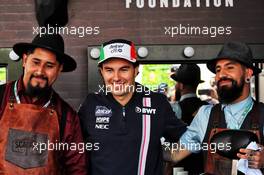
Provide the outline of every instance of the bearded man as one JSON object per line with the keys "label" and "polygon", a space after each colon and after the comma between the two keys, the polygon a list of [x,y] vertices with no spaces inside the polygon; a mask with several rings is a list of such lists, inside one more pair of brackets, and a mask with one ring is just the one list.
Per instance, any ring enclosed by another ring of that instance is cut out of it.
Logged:
{"label": "bearded man", "polygon": [[[68,146],[72,144],[76,145],[83,144],[79,118],[76,113],[55,91],[52,87],[61,72],[72,72],[77,66],[75,60],[64,52],[64,42],[62,36],[55,34],[47,34],[42,36],[38,35],[33,39],[32,43],[18,43],[13,46],[14,52],[22,59],[23,69],[23,73],[19,79],[0,86],[0,126],[1,130],[0,139],[0,174],[25,174],[44,175],[42,174],[57,175],[63,174],[72,175],[86,175],[85,154],[81,153],[78,149],[72,149]],[[64,145],[63,147],[53,145]]]}
{"label": "bearded man", "polygon": [[[239,142],[244,142],[243,138],[252,133],[257,137],[258,142],[263,144],[263,139],[264,107],[263,103],[256,103],[250,95],[250,81],[251,77],[258,74],[261,70],[253,65],[253,58],[251,49],[246,44],[237,42],[228,42],[223,47],[216,58],[208,61],[207,66],[210,71],[216,74],[215,79],[217,83],[217,88],[220,104],[214,106],[212,105],[205,105],[200,108],[187,130],[180,139],[181,146],[186,146],[181,150],[176,151],[171,154],[174,162],[178,162],[180,160],[193,153],[203,150],[205,162],[204,172],[211,174],[221,175],[234,174],[234,166],[232,169],[232,159],[244,158],[248,160],[248,168],[256,169],[260,169],[264,167],[264,151],[261,150],[257,151],[246,149],[240,149],[244,146],[239,146]],[[207,144],[209,146],[213,138],[221,136],[225,135],[225,139],[222,138],[221,142],[224,150],[226,150],[224,157],[221,151],[216,153],[211,149],[213,147],[206,147],[210,149],[201,149],[203,145]],[[247,131],[243,137],[236,137],[234,133],[241,135],[241,131]],[[228,147],[235,152],[228,152],[227,146]],[[237,174],[242,174],[238,170]],[[230,140],[227,144],[226,140]],[[228,133],[227,135],[223,133]]]}

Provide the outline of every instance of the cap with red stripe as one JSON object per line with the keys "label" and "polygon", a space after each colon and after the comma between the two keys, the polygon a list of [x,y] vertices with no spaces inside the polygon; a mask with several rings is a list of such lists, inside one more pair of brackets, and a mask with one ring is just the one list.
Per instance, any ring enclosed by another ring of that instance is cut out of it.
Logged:
{"label": "cap with red stripe", "polygon": [[135,63],[136,63],[137,59],[136,58],[136,52],[134,43],[130,41],[122,39],[116,39],[104,43],[101,47],[100,54],[100,58],[98,64],[99,65],[103,62],[111,58],[119,58],[124,59],[130,62]]}

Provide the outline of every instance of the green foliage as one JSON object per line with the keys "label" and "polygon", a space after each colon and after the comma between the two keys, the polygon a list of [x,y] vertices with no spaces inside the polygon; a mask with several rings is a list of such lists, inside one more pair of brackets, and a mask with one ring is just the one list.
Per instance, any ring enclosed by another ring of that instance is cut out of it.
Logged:
{"label": "green foliage", "polygon": [[1,68],[0,66],[0,82],[5,82],[6,80],[6,68],[4,67]]}
{"label": "green foliage", "polygon": [[175,81],[173,81],[170,77],[170,70],[172,66],[171,64],[144,64],[143,66],[142,73],[143,75],[141,83],[142,84],[148,87],[156,87],[161,83],[167,83],[169,87],[173,87],[175,85]]}

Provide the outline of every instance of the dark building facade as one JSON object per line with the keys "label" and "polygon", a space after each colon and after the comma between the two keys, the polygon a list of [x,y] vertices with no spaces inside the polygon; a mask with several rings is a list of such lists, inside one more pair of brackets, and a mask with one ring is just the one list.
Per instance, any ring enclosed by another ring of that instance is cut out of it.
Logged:
{"label": "dark building facade", "polygon": [[[95,46],[99,45],[104,41],[116,38],[125,38],[134,41],[137,45],[149,47],[149,55],[144,61],[158,60],[158,62],[168,61],[170,62],[185,61],[181,49],[186,45],[192,45],[196,50],[196,56],[187,60],[202,61],[208,59],[216,54],[217,50],[221,44],[228,40],[234,40],[246,42],[254,46],[256,59],[260,60],[264,58],[263,50],[264,46],[264,0],[258,0],[243,1],[237,0],[139,0],[106,0],[102,1],[94,0],[68,0],[68,24],[63,28],[59,29],[65,40],[66,52],[76,59],[78,67],[73,73],[63,73],[56,83],[55,88],[76,110],[84,98],[89,91],[94,90],[95,86],[93,82],[96,73],[96,61],[90,59],[89,51]],[[1,0],[0,9],[0,48],[11,48],[15,42],[30,42],[37,33],[45,30],[38,27],[36,17],[34,0]],[[6,60],[5,54],[1,54],[0,62]],[[16,63],[18,67],[21,64]]]}

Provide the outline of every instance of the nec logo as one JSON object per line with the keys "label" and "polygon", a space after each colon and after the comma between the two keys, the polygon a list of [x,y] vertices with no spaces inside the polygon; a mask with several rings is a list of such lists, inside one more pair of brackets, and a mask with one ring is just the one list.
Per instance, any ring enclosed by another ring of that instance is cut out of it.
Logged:
{"label": "nec logo", "polygon": [[150,108],[146,108],[142,107],[144,108],[136,107],[135,109],[136,113],[149,114],[155,114],[156,113],[156,109]]}
{"label": "nec logo", "polygon": [[95,112],[95,116],[107,116],[111,117],[112,115],[112,110],[107,108],[108,107],[102,106],[96,106]]}

